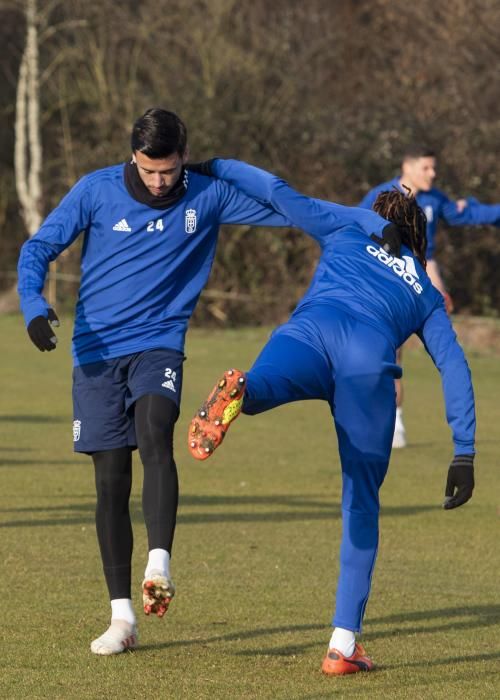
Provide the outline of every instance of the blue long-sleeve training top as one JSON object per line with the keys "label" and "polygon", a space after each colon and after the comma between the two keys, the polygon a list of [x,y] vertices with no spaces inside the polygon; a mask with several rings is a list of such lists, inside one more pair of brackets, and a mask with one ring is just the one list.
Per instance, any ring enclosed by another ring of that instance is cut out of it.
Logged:
{"label": "blue long-sleeve training top", "polygon": [[[23,245],[18,266],[20,298],[26,324],[39,315],[47,316],[48,306],[42,295],[48,265],[83,232],[84,238],[81,262],[81,281],[76,309],[73,342],[74,364],[79,365],[159,347],[166,347],[182,351],[188,322],[209,275],[216,248],[219,225],[234,223],[271,226],[291,226],[290,220],[277,212],[268,204],[257,202],[226,182],[194,173],[186,173],[187,187],[185,195],[175,204],[164,211],[150,208],[131,197],[124,184],[124,165],[118,165],[99,170],[83,177],[69,192],[47,218],[36,235]],[[365,219],[370,222],[375,218],[374,230],[380,231],[385,222],[372,212]]]}
{"label": "blue long-sleeve training top", "polygon": [[[500,204],[483,204],[473,197],[466,198],[467,206],[460,213],[455,201],[451,200],[440,190],[433,188],[428,191],[420,191],[416,196],[417,202],[424,212],[427,219],[427,245],[426,256],[428,260],[433,258],[436,246],[435,241],[438,222],[441,219],[451,226],[486,225],[500,226]],[[392,180],[378,185],[368,192],[359,204],[360,207],[371,209],[378,195],[382,192],[390,191],[395,188],[403,190],[400,183],[400,178],[396,177]]]}
{"label": "blue long-sleeve training top", "polygon": [[[309,288],[299,303],[294,313],[321,303],[337,306],[383,333],[396,349],[415,332],[419,335],[441,375],[448,422],[452,430],[456,454],[474,453],[475,418],[474,399],[470,372],[467,362],[445,310],[442,296],[433,286],[423,267],[408,248],[403,247],[401,259],[391,256],[367,237],[371,228],[387,223],[372,211],[341,206],[299,194],[285,182],[272,174],[238,161],[216,159],[212,167],[216,175],[262,203],[272,206],[276,211],[316,239],[321,246],[321,257]],[[363,211],[373,217],[371,222],[360,215]]]}
{"label": "blue long-sleeve training top", "polygon": [[47,317],[48,305],[42,295],[48,265],[83,232],[84,237],[81,261],[81,281],[75,316],[73,351],[75,366],[160,347],[183,351],[186,328],[202,289],[207,281],[214,257],[220,224],[238,223],[272,226],[289,226],[290,222],[267,205],[258,203],[223,181],[186,172],[186,193],[177,203],[165,210],[154,209],[137,201],[129,194],[124,183],[124,164],[97,170],[83,177],[48,216],[35,236],[23,244],[18,266],[18,288],[26,325],[39,314]]}

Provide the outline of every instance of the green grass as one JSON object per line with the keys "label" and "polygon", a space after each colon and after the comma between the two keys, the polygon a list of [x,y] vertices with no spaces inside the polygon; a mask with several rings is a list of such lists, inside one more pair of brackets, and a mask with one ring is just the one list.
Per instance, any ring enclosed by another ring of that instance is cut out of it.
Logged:
{"label": "green grass", "polygon": [[[183,408],[177,431],[176,455],[182,486],[173,568],[178,594],[164,620],[140,618],[141,649],[110,658],[92,656],[88,642],[107,627],[109,611],[93,526],[93,472],[88,458],[72,455],[69,319],[62,324],[58,351],[43,355],[31,347],[18,317],[0,318],[0,351],[3,378],[0,399],[0,562],[0,607],[1,611],[0,698],[187,698],[281,698],[500,698],[499,495],[498,478],[500,365],[496,357],[471,354],[479,420],[476,492],[471,503],[450,513],[440,509],[452,444],[444,418],[439,378],[427,356],[420,349],[405,353],[406,417],[410,446],[394,454],[382,495],[381,545],[365,622],[364,643],[379,666],[376,673],[336,679],[322,677],[319,668],[330,634],[329,625],[338,566],[340,473],[335,438],[327,406],[318,402],[284,407],[263,416],[239,418],[223,448],[205,464],[193,461],[185,448],[187,422],[221,370],[232,364],[247,367],[267,338],[265,329],[221,332],[192,330],[188,341]],[[140,610],[139,585],[145,562],[146,538],[140,510],[141,466],[136,459],[133,494],[135,603]]]}

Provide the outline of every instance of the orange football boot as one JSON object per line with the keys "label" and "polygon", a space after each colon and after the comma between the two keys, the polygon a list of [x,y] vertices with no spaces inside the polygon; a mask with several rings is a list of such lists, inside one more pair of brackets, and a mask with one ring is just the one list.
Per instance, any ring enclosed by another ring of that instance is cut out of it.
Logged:
{"label": "orange football boot", "polygon": [[327,675],[342,675],[354,673],[361,671],[371,671],[374,667],[373,661],[367,656],[363,647],[360,643],[356,643],[354,652],[352,656],[346,657],[339,651],[333,648],[329,649],[322,663],[322,672]]}
{"label": "orange football boot", "polygon": [[242,407],[246,381],[243,372],[236,369],[231,369],[226,371],[222,377],[217,383],[207,399],[192,420],[189,427],[188,436],[188,445],[192,456],[199,460],[207,459],[221,443],[230,425],[239,415]]}

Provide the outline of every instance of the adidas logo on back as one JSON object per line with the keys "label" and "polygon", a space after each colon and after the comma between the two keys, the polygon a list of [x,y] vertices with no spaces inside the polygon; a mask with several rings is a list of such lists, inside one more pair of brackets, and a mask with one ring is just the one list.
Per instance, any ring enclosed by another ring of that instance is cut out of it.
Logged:
{"label": "adidas logo on back", "polygon": [[419,295],[423,292],[423,288],[419,281],[419,277],[417,273],[414,260],[409,256],[404,255],[400,258],[395,257],[385,252],[382,248],[369,245],[366,248],[367,252],[392,270],[396,275],[402,279]]}
{"label": "adidas logo on back", "polygon": [[131,232],[132,230],[129,226],[125,218],[123,218],[113,226],[113,230],[116,231]]}

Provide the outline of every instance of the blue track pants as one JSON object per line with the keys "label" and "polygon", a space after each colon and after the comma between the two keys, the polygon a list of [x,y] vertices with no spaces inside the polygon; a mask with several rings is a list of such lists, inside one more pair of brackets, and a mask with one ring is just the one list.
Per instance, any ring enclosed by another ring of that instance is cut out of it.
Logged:
{"label": "blue track pants", "polygon": [[361,632],[362,621],[369,594],[378,545],[379,491],[387,472],[395,420],[395,377],[401,376],[401,370],[395,363],[395,349],[388,339],[372,327],[359,321],[336,307],[325,305],[309,306],[297,314],[287,323],[276,330],[247,374],[247,386],[243,408],[243,413],[256,414],[289,402],[311,399],[322,399],[329,402],[335,422],[342,470],[342,538],[340,550],[340,568],[333,625]]}

